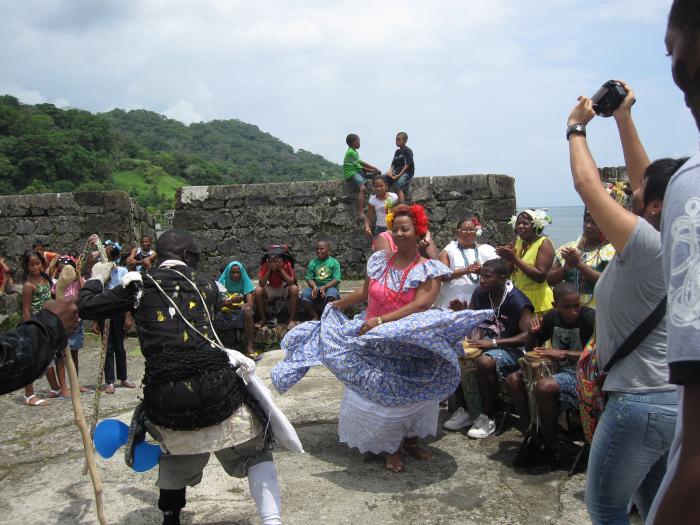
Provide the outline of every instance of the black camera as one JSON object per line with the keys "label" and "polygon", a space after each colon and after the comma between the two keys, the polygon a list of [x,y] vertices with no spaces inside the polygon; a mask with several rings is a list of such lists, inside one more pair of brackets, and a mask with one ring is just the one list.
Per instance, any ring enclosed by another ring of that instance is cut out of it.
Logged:
{"label": "black camera", "polygon": [[618,81],[610,80],[603,84],[599,90],[591,97],[593,108],[596,114],[603,117],[610,117],[613,113],[620,105],[626,96],[626,92],[623,86]]}

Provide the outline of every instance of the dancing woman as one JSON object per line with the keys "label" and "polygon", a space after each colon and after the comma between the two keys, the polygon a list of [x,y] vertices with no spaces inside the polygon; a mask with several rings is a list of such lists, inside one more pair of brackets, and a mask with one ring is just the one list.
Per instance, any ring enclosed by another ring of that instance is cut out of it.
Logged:
{"label": "dancing woman", "polygon": [[[404,471],[401,452],[420,459],[431,459],[432,453],[418,446],[418,438],[437,433],[439,401],[452,393],[460,380],[458,359],[459,342],[480,321],[492,316],[492,310],[449,312],[430,308],[440,292],[441,278],[452,273],[442,262],[423,258],[418,249],[419,240],[427,231],[427,216],[422,206],[397,205],[386,218],[396,246],[396,252],[377,251],[368,259],[366,280],[362,288],[326,307],[322,320],[304,323],[289,333],[281,343],[287,355],[272,371],[272,382],[282,393],[301,379],[311,366],[325,364],[347,387],[340,405],[339,440],[364,452],[385,453],[386,468],[394,472]],[[366,302],[368,311],[350,320],[339,311]]]}

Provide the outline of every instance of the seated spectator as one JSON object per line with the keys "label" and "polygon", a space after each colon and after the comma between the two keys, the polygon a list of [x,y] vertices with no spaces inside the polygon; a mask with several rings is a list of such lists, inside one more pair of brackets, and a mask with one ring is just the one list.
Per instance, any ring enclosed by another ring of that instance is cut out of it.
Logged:
{"label": "seated spectator", "polygon": [[376,175],[372,181],[374,194],[369,200],[368,212],[365,218],[365,234],[370,237],[375,237],[383,232],[387,231],[386,215],[394,204],[398,202],[398,196],[394,193],[388,192],[388,187],[384,177],[380,175]]}
{"label": "seated spectator", "polygon": [[405,193],[408,193],[410,184],[415,172],[413,153],[411,149],[406,146],[408,135],[404,132],[399,132],[396,136],[395,143],[397,147],[390,167],[385,177],[389,183],[389,187],[397,193],[399,202],[405,202]]}
{"label": "seated spectator", "polygon": [[556,252],[553,266],[547,274],[547,283],[553,287],[562,282],[573,283],[578,289],[582,305],[594,308],[595,302],[593,293],[595,285],[604,269],[615,255],[615,250],[602,233],[596,224],[589,211],[585,209],[583,221],[583,232],[581,237],[560,247]]}
{"label": "seated spectator", "polygon": [[256,328],[263,328],[267,323],[267,301],[280,298],[288,299],[289,313],[288,329],[292,328],[297,325],[296,318],[299,296],[299,290],[291,260],[281,251],[276,250],[265,255],[259,271],[259,283],[254,292],[255,302],[259,318]]}
{"label": "seated spectator", "polygon": [[515,229],[517,237],[514,245],[500,246],[496,248],[497,254],[507,262],[508,267],[513,285],[524,293],[535,307],[535,313],[543,313],[551,309],[553,299],[551,290],[546,281],[547,274],[551,268],[554,258],[554,248],[549,238],[542,234],[546,225],[551,223],[551,218],[542,210],[535,210],[527,209],[512,217],[510,223]]}
{"label": "seated spectator", "polygon": [[346,141],[348,148],[344,156],[343,171],[345,181],[352,186],[353,190],[357,190],[357,210],[359,222],[364,222],[365,216],[364,209],[365,205],[366,191],[365,184],[371,177],[382,173],[376,167],[361,160],[357,151],[360,147],[360,137],[356,134],[347,134]]}
{"label": "seated spectator", "polygon": [[4,258],[0,258],[0,294],[9,293],[15,293],[13,278],[12,277],[12,270],[6,262]]}
{"label": "seated spectator", "polygon": [[226,307],[217,314],[217,326],[223,330],[244,329],[246,340],[246,351],[249,357],[257,360],[260,356],[254,349],[255,333],[254,318],[254,295],[255,287],[243,264],[237,261],[232,261],[225,268],[218,280],[223,292],[233,301],[234,305],[230,308]]}
{"label": "seated spectator", "polygon": [[[481,324],[478,329],[479,335],[468,340],[469,344],[482,350],[483,354],[477,360],[477,369],[483,413],[477,417],[468,433],[469,437],[477,439],[486,438],[495,432],[495,406],[498,392],[497,385],[498,379],[504,380],[510,374],[519,368],[518,359],[522,357],[529,333],[529,327],[534,309],[532,304],[524,294],[507,281],[507,267],[502,259],[491,259],[482,264],[479,287],[475,290],[470,301],[469,308],[474,310],[491,309],[495,310],[495,318]],[[463,309],[467,304],[454,302],[455,310]],[[461,417],[468,416],[465,410],[464,414],[454,414]],[[464,426],[471,424],[469,420]]]}
{"label": "seated spectator", "polygon": [[[553,310],[547,313],[542,320],[536,317],[530,321],[527,349],[536,351],[540,356],[556,362],[558,366],[558,372],[551,376],[538,380],[534,389],[534,394],[537,405],[544,448],[540,448],[538,438],[530,441],[538,448],[529,450],[516,459],[516,467],[527,467],[527,473],[537,474],[552,471],[559,460],[557,433],[559,409],[563,407],[576,407],[578,403],[576,391],[576,365],[583,349],[593,334],[595,326],[595,310],[582,305],[577,287],[571,283],[564,282],[558,284],[553,291],[554,297]],[[520,418],[523,430],[527,430],[530,426],[529,402],[522,370],[510,374],[506,379],[512,403]],[[551,348],[542,348],[547,341],[551,341]]]}
{"label": "seated spectator", "polygon": [[334,258],[330,256],[331,246],[330,242],[326,240],[316,242],[316,251],[317,257],[308,264],[305,279],[309,287],[303,290],[301,300],[306,311],[313,320],[319,320],[319,310],[323,310],[327,302],[339,299],[340,295],[338,288],[341,278],[341,268],[339,262]]}
{"label": "seated spectator", "polygon": [[460,219],[455,230],[456,239],[447,244],[439,256],[439,260],[452,270],[452,275],[447,282],[443,282],[439,296],[435,306],[444,309],[449,309],[452,301],[457,300],[469,304],[473,291],[477,288],[479,281],[479,273],[483,262],[498,257],[494,248],[488,244],[478,244],[477,239],[481,234],[482,228],[477,217]]}
{"label": "seated spectator", "polygon": [[126,260],[126,266],[131,271],[135,271],[150,270],[156,259],[157,255],[156,251],[152,248],[152,241],[149,235],[142,236],[140,247],[132,249]]}

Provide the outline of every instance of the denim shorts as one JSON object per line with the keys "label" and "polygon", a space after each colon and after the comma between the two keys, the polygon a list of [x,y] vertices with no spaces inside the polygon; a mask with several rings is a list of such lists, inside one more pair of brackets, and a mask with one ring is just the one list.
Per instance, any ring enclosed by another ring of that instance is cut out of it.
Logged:
{"label": "denim shorts", "polygon": [[[330,287],[326,289],[326,294],[324,299],[318,298],[317,297],[317,301],[321,300],[326,301],[331,299],[335,300],[339,299],[340,295],[337,287]],[[301,301],[310,303],[314,302],[311,296],[312,291],[310,287],[306,287],[302,292]]]}
{"label": "denim shorts", "polygon": [[575,368],[571,368],[560,371],[551,377],[558,383],[559,391],[558,401],[564,405],[574,407],[578,406],[578,401],[576,389],[577,385],[576,372]]}
{"label": "denim shorts", "polygon": [[390,186],[393,189],[403,191],[407,189],[413,177],[413,174],[405,173],[396,180],[392,180]]}
{"label": "denim shorts", "polygon": [[363,171],[356,173],[351,177],[346,179],[346,182],[353,186],[355,189],[359,189],[359,188],[367,183],[372,180],[373,175]]}
{"label": "denim shorts", "polygon": [[374,230],[374,235],[375,237],[381,234],[382,233],[387,231],[387,227],[385,226],[381,226],[375,225]]}
{"label": "denim shorts", "polygon": [[496,368],[499,376],[503,381],[511,373],[519,369],[518,359],[523,355],[521,350],[517,349],[513,350],[509,350],[496,348],[484,352],[484,355],[487,355],[496,361]]}
{"label": "denim shorts", "polygon": [[68,345],[71,351],[76,351],[81,349],[84,345],[84,332],[82,320],[80,320],[79,323],[78,328],[72,336],[68,338]]}

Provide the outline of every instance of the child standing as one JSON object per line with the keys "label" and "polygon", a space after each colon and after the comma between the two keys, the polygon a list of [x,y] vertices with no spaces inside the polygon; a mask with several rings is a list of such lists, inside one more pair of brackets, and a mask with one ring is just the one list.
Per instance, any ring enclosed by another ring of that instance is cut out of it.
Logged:
{"label": "child standing", "polygon": [[[396,193],[388,192],[388,187],[385,178],[381,175],[376,175],[372,181],[374,194],[369,200],[368,212],[365,218],[365,233],[370,237],[375,237],[383,232],[387,231],[386,219],[386,215],[390,208],[399,201]],[[372,223],[374,223],[374,229],[372,229]]]}
{"label": "child standing", "polygon": [[346,138],[346,142],[348,149],[345,154],[343,165],[343,172],[345,181],[351,185],[353,189],[358,191],[357,204],[358,218],[363,221],[365,217],[364,210],[366,193],[365,182],[375,174],[381,173],[377,168],[361,160],[357,151],[360,147],[360,137],[356,134],[350,133]]}
{"label": "child standing", "polygon": [[398,148],[395,153],[390,167],[387,176],[390,188],[395,190],[399,198],[399,202],[405,201],[405,195],[408,191],[410,182],[414,175],[415,169],[412,150],[406,146],[408,138],[407,133],[403,132],[399,132],[396,136],[395,144]]}
{"label": "child standing", "polygon": [[341,279],[341,268],[339,262],[334,258],[330,256],[331,243],[326,240],[316,242],[316,251],[317,257],[310,261],[305,276],[308,286],[302,293],[301,301],[306,311],[313,320],[318,320],[319,316],[316,305],[324,306],[327,302],[336,300],[340,298],[338,287]]}
{"label": "child standing", "polygon": [[[40,311],[44,303],[51,299],[51,285],[48,275],[44,272],[43,265],[43,259],[40,253],[33,250],[24,253],[21,260],[22,267],[25,278],[23,289],[22,317],[25,322]],[[38,406],[44,404],[47,400],[38,398],[34,392],[34,385],[31,383],[25,387],[25,395],[24,393],[25,404],[29,406]]]}

